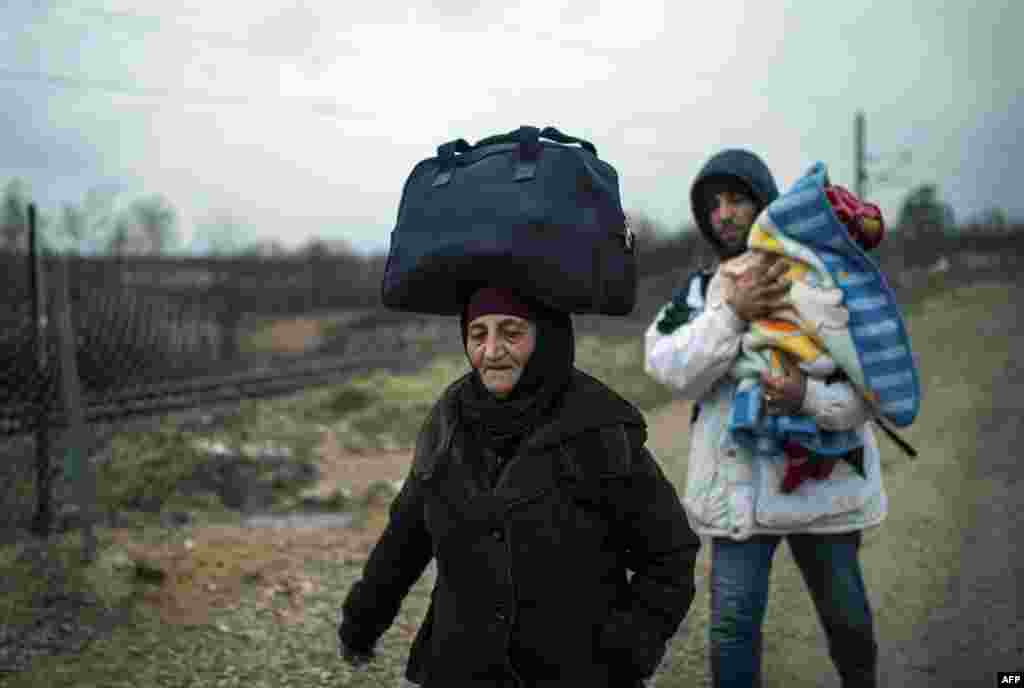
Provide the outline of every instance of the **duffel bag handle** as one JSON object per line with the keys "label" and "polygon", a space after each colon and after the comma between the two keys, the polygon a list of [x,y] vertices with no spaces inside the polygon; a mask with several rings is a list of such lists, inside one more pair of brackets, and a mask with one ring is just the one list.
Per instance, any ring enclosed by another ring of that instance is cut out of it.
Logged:
{"label": "duffel bag handle", "polygon": [[437,159],[439,163],[439,170],[437,175],[433,181],[432,186],[437,187],[447,184],[451,180],[455,165],[455,155],[467,152],[473,148],[465,139],[460,138],[455,140],[444,143],[437,148]]}
{"label": "duffel bag handle", "polygon": [[597,154],[596,147],[590,142],[586,140],[564,134],[558,129],[549,126],[544,128],[540,133],[540,137],[549,139],[558,143],[567,144],[579,144],[583,148],[596,156]]}
{"label": "duffel bag handle", "polygon": [[437,151],[437,156],[440,160],[445,161],[449,160],[457,154],[468,152],[473,147],[462,137],[438,146]]}
{"label": "duffel bag handle", "polygon": [[596,147],[590,142],[580,138],[567,135],[554,127],[548,126],[541,130],[536,127],[525,125],[512,132],[492,136],[482,139],[476,143],[474,147],[503,143],[518,143],[528,145],[535,145],[539,138],[545,138],[563,144],[578,144],[584,149],[597,156]]}
{"label": "duffel bag handle", "polygon": [[476,142],[475,147],[507,143],[518,143],[524,146],[535,145],[540,135],[541,130],[539,128],[527,125],[523,125],[518,129],[508,133],[489,136]]}
{"label": "duffel bag handle", "polygon": [[540,138],[546,138],[562,144],[568,144],[577,143],[596,156],[596,148],[590,142],[564,134],[554,127],[546,127],[542,130],[528,125],[523,125],[518,129],[507,134],[489,137],[477,142],[476,147],[501,143],[517,142],[520,147],[520,158],[515,167],[514,179],[518,182],[528,181],[534,179],[536,174],[537,158],[541,149]]}
{"label": "duffel bag handle", "polygon": [[596,147],[589,141],[567,135],[553,127],[546,127],[542,130],[534,126],[524,125],[516,130],[505,134],[494,135],[480,140],[472,147],[462,138],[442,144],[437,150],[440,169],[432,184],[435,187],[444,186],[450,181],[454,172],[456,154],[465,153],[474,148],[483,146],[507,143],[518,143],[520,148],[520,158],[516,165],[514,179],[518,182],[535,179],[537,161],[537,157],[541,149],[540,138],[546,138],[561,144],[578,144],[584,149],[597,156]]}
{"label": "duffel bag handle", "polygon": [[512,132],[491,136],[477,142],[474,146],[470,146],[464,139],[458,139],[439,146],[438,151],[439,171],[431,186],[438,187],[446,185],[452,178],[455,166],[455,153],[466,153],[473,148],[489,145],[505,143],[515,143],[519,145],[520,158],[516,165],[514,177],[515,181],[526,181],[534,178],[536,171],[536,159],[540,149],[539,137],[541,129],[525,125]]}

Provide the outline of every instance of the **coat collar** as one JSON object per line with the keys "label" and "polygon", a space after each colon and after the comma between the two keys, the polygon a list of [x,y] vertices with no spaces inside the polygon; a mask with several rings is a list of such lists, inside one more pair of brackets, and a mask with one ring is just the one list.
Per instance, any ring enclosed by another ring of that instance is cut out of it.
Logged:
{"label": "coat collar", "polygon": [[[633,440],[641,446],[646,440],[646,424],[642,415],[634,406],[590,375],[574,369],[570,384],[555,417],[537,429],[525,440],[518,453],[503,469],[492,494],[506,502],[516,502],[533,499],[555,486],[561,474],[577,457],[571,448],[575,439],[587,433],[617,426],[625,426]],[[469,383],[467,375],[451,384],[431,411],[418,439],[414,459],[414,474],[424,480],[429,480],[444,462],[463,479],[470,480],[472,472],[463,460],[466,454],[461,443],[468,441],[466,433],[461,432],[457,400],[460,385]]]}

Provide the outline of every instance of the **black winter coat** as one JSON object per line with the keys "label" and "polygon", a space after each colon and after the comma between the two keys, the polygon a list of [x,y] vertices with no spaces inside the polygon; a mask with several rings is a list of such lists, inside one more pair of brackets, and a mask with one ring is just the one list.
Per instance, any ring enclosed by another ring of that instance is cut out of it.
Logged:
{"label": "black winter coat", "polygon": [[389,523],[368,559],[362,579],[353,586],[342,607],[341,639],[352,648],[368,652],[392,623],[407,592],[433,557],[437,559],[437,577],[428,612],[412,646],[406,677],[428,688],[478,686],[625,688],[635,686],[657,668],[668,642],[687,612],[694,596],[694,566],[700,542],[689,526],[675,490],[644,445],[647,431],[641,413],[593,377],[576,370],[556,417],[529,436],[490,487],[464,444],[470,440],[457,421],[456,389],[469,378],[453,383],[433,408],[419,436],[412,471],[391,506]]}

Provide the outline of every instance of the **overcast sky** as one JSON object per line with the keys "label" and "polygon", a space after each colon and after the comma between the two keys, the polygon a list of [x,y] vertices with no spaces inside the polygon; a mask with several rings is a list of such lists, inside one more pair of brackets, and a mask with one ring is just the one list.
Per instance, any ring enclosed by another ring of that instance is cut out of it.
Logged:
{"label": "overcast sky", "polygon": [[124,198],[147,192],[166,195],[183,217],[183,233],[212,214],[234,216],[257,238],[278,238],[291,248],[317,237],[349,240],[358,251],[386,251],[403,183],[416,161],[433,155],[436,145],[460,136],[472,141],[525,124],[550,125],[591,140],[620,173],[624,204],[674,228],[691,222],[687,190],[704,159],[724,147],[749,147],[764,157],[784,190],[816,159],[828,164],[833,180],[853,188],[854,112],[865,111],[869,154],[913,153],[897,174],[906,185],[872,189],[869,195],[894,220],[902,197],[914,185],[935,182],[960,219],[996,206],[1024,220],[1024,78],[1021,71],[1024,3],[1014,0],[842,0],[719,0],[697,4],[657,0],[481,3],[458,0],[360,3],[268,0],[224,4],[181,0],[20,0],[0,8],[0,183],[21,176],[44,211],[82,200],[90,189],[119,190]]}

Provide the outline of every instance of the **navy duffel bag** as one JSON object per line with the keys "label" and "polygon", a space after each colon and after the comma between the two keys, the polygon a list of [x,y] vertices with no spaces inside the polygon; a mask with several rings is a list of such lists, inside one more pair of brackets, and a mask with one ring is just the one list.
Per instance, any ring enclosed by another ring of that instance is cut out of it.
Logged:
{"label": "navy duffel bag", "polygon": [[633,310],[636,298],[636,261],[633,240],[620,201],[617,171],[598,157],[592,143],[565,135],[555,129],[524,126],[513,132],[484,139],[471,147],[463,138],[439,146],[437,156],[416,164],[404,186],[382,285],[383,305],[398,310],[439,315],[457,315],[473,289],[486,283],[514,289],[565,312],[625,315]]}

